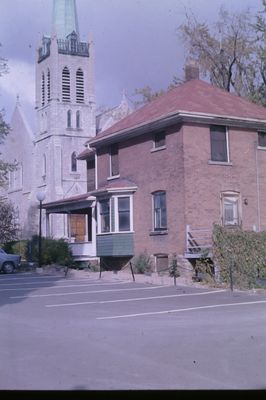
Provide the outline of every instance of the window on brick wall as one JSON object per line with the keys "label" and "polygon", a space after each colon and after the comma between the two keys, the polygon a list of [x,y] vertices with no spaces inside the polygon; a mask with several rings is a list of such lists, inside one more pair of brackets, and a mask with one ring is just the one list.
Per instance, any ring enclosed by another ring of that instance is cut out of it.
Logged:
{"label": "window on brick wall", "polygon": [[119,175],[119,147],[117,143],[110,146],[110,153],[109,151],[110,157],[110,177]]}
{"label": "window on brick wall", "polygon": [[226,126],[212,125],[210,128],[211,153],[211,161],[222,162],[229,162],[228,147],[228,134]]}
{"label": "window on brick wall", "polygon": [[258,146],[261,147],[266,147],[266,132],[260,131],[258,133]]}
{"label": "window on brick wall", "polygon": [[166,139],[165,132],[155,132],[153,136],[153,146],[155,149],[163,147],[165,147],[166,143]]}
{"label": "window on brick wall", "polygon": [[87,160],[87,190],[88,192],[94,190],[95,188],[95,161],[94,159],[92,160]]}
{"label": "window on brick wall", "polygon": [[241,225],[240,204],[240,194],[237,192],[224,192],[221,194],[222,210],[222,222],[224,226],[239,226]]}
{"label": "window on brick wall", "polygon": [[167,215],[166,196],[166,192],[164,191],[160,191],[153,193],[153,211],[154,217],[153,215],[154,223],[154,230],[157,231],[166,230],[167,228]]}

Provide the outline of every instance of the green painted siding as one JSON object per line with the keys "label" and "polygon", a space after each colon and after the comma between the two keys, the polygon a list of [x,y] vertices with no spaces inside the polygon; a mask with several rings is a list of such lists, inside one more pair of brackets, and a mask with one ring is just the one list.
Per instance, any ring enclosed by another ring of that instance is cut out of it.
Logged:
{"label": "green painted siding", "polygon": [[118,233],[120,234],[115,234],[97,235],[97,256],[101,257],[106,256],[125,256],[134,255],[134,240],[133,233]]}

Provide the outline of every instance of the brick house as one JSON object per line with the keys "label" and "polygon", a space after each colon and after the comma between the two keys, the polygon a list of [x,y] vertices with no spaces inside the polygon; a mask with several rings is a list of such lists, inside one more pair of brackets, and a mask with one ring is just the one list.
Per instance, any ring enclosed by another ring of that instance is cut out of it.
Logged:
{"label": "brick house", "polygon": [[[133,257],[145,252],[153,259],[155,272],[167,266],[174,253],[184,260],[193,263],[203,250],[211,247],[211,234],[214,223],[230,226],[239,226],[246,230],[262,231],[266,228],[266,109],[198,79],[190,79],[134,112],[87,142],[86,149],[77,157],[87,163],[87,193],[45,205],[46,213],[75,213],[85,214],[92,248],[91,256],[101,258],[105,265],[109,265],[113,268],[123,265]],[[186,73],[187,79],[191,72],[187,69]]]}
{"label": "brick house", "polygon": [[200,250],[211,245],[211,232],[214,223],[232,226],[240,226],[244,229],[260,231],[266,228],[266,109],[211,85],[198,79],[191,79],[141,108],[89,141],[89,147],[80,155],[80,159],[87,159],[88,177],[96,175],[95,189],[89,193],[96,198],[97,214],[96,253],[108,264],[124,263],[133,256],[144,252],[153,257],[155,270],[159,270],[163,266],[168,263],[168,259],[173,254],[192,260],[199,255]]}

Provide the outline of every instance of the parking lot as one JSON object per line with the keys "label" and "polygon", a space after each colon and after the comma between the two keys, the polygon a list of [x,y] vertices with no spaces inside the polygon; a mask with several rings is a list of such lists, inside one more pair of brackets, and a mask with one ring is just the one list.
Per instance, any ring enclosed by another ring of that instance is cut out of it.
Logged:
{"label": "parking lot", "polygon": [[0,389],[41,390],[97,390],[138,389],[266,389],[266,292],[231,292],[227,290],[176,286],[154,285],[122,280],[98,279],[97,274],[85,274],[75,278],[51,275],[38,275],[34,273],[0,275]]}

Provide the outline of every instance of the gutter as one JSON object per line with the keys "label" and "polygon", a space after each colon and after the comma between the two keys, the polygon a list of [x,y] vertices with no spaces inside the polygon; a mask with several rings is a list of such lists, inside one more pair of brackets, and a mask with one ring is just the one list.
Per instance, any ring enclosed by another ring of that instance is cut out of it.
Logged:
{"label": "gutter", "polygon": [[202,124],[222,124],[227,126],[242,127],[247,129],[266,130],[266,120],[262,120],[240,117],[213,115],[215,114],[195,113],[179,111],[179,112],[171,113],[159,119],[149,121],[135,126],[111,133],[108,135],[97,138],[97,136],[88,142],[90,147],[97,148],[114,143],[118,140],[121,141],[144,134],[153,130],[160,130],[175,124],[185,123],[186,122]]}

